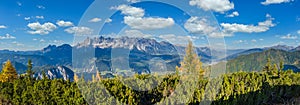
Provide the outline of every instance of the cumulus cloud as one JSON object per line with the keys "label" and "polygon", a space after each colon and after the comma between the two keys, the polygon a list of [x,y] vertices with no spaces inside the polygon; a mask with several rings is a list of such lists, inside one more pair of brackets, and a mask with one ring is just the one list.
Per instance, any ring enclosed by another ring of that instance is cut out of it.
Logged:
{"label": "cumulus cloud", "polygon": [[68,21],[60,20],[56,22],[57,25],[61,27],[65,27],[74,26],[72,22]]}
{"label": "cumulus cloud", "polygon": [[300,30],[299,30],[297,32],[300,36]]}
{"label": "cumulus cloud", "polygon": [[262,22],[259,22],[258,25],[254,26],[256,25],[249,25],[234,23],[233,24],[229,23],[221,23],[222,29],[223,27],[224,32],[233,34],[234,33],[238,32],[249,33],[254,33],[265,32],[269,30],[271,26],[272,27],[276,26],[277,25],[273,23],[274,18],[272,18],[268,13],[266,16],[267,18],[268,19]]}
{"label": "cumulus cloud", "polygon": [[15,39],[17,38],[9,34],[7,34],[3,36],[0,36],[0,39]]}
{"label": "cumulus cloud", "polygon": [[[200,38],[193,36],[184,36],[180,35],[168,34],[163,34],[165,35],[160,35],[157,37],[167,41],[171,43],[181,44],[185,44],[189,41],[192,41]],[[181,40],[178,40],[179,39]]]}
{"label": "cumulus cloud", "polygon": [[236,11],[230,14],[226,15],[226,17],[232,17],[239,16],[239,13]]}
{"label": "cumulus cloud", "polygon": [[299,37],[295,36],[291,35],[292,34],[288,34],[284,36],[279,37],[282,39],[297,39]]}
{"label": "cumulus cloud", "polygon": [[267,0],[263,2],[260,3],[264,5],[277,4],[286,3],[294,1],[295,0]]}
{"label": "cumulus cloud", "polygon": [[190,33],[195,34],[199,34],[206,35],[210,37],[218,37],[231,36],[231,34],[224,33],[219,30],[218,27],[214,26],[211,25],[207,19],[202,17],[203,18],[197,17],[191,17],[191,19],[190,17],[184,25],[184,28],[188,30]]}
{"label": "cumulus cloud", "polygon": [[184,26],[189,32],[194,33],[203,34],[207,34],[211,33],[216,30],[216,27],[211,26],[206,18],[194,17],[190,17],[192,18],[189,18],[185,24],[184,25]]}
{"label": "cumulus cloud", "polygon": [[130,16],[126,16],[125,18],[124,16],[124,23],[130,26],[131,28],[143,30],[149,30],[160,29],[173,26],[175,23],[173,19],[171,18],[154,18],[150,17],[144,18],[138,17],[138,18]]}
{"label": "cumulus cloud", "polygon": [[24,17],[24,20],[30,20],[32,18],[30,17]]}
{"label": "cumulus cloud", "polygon": [[203,9],[207,11],[210,10],[211,10],[215,12],[223,13],[229,10],[234,9],[234,3],[229,1],[230,0],[190,0],[189,4],[192,6],[198,6],[198,7]]}
{"label": "cumulus cloud", "polygon": [[44,19],[44,16],[36,16],[37,19]]}
{"label": "cumulus cloud", "polygon": [[93,22],[94,23],[99,22],[103,19],[99,18],[94,18],[90,20],[89,21],[89,22]]}
{"label": "cumulus cloud", "polygon": [[109,18],[105,20],[105,23],[108,23],[112,22],[112,19]]}
{"label": "cumulus cloud", "polygon": [[157,17],[159,18],[148,17],[144,17],[145,13],[144,9],[130,6],[126,5],[119,5],[121,6],[113,7],[110,9],[120,10],[123,15],[124,13],[124,23],[131,27],[131,28],[136,29],[145,30],[149,30],[160,29],[172,26],[175,24],[174,20],[171,18],[165,18]]}
{"label": "cumulus cloud", "polygon": [[7,28],[5,25],[0,25],[0,29],[4,29]]}
{"label": "cumulus cloud", "polygon": [[256,39],[252,39],[251,42],[256,43],[258,41]]}
{"label": "cumulus cloud", "polygon": [[83,35],[91,35],[93,31],[93,30],[87,27],[70,27],[70,28],[63,30],[66,32],[70,34]]}
{"label": "cumulus cloud", "polygon": [[48,34],[58,28],[57,27],[57,26],[52,23],[48,22],[43,24],[38,23],[40,22],[37,22],[33,23],[29,23],[27,26],[32,30],[27,32],[31,34],[37,34],[44,35]]}
{"label": "cumulus cloud", "polygon": [[143,17],[145,13],[145,11],[141,8],[134,7],[126,5],[120,5],[116,7],[112,7],[111,9],[117,10],[121,11],[122,14],[135,17]]}

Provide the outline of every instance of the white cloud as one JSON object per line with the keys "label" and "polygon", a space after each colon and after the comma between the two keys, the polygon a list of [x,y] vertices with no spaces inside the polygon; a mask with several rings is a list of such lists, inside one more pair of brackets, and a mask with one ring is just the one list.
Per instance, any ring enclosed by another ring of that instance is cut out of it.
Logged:
{"label": "white cloud", "polygon": [[[169,42],[179,44],[185,44],[189,41],[192,41],[200,38],[193,36],[183,36],[171,34],[166,34],[164,35],[159,35],[158,38],[160,38]],[[181,40],[178,40],[179,39]]]}
{"label": "white cloud", "polygon": [[93,31],[93,30],[87,27],[70,27],[70,28],[63,30],[66,32],[70,34],[83,35],[91,35]]}
{"label": "white cloud", "polygon": [[74,26],[72,22],[68,21],[60,20],[56,22],[57,25],[61,27],[65,27]]}
{"label": "white cloud", "polygon": [[44,9],[46,8],[42,5],[37,5],[36,7],[40,9]]}
{"label": "white cloud", "polygon": [[103,19],[99,18],[94,18],[90,20],[89,21],[89,22],[93,22],[94,23],[99,22]]}
{"label": "white cloud", "polygon": [[252,39],[251,42],[256,43],[258,41],[256,39]]}
{"label": "white cloud", "polygon": [[39,39],[34,38],[33,41],[37,41]]}
{"label": "white cloud", "polygon": [[44,16],[36,16],[37,19],[44,19]]}
{"label": "white cloud", "polygon": [[160,29],[172,26],[175,24],[174,20],[171,18],[163,18],[157,17],[159,18],[148,17],[144,17],[145,13],[145,11],[141,8],[134,7],[126,5],[119,5],[121,6],[113,7],[110,9],[120,10],[122,14],[127,15],[125,16],[124,17],[124,23],[131,27],[131,28],[136,29],[145,30],[149,30]]}
{"label": "white cloud", "polygon": [[3,36],[0,36],[0,39],[16,39],[16,37],[9,35],[11,34],[7,34]]}
{"label": "white cloud", "polygon": [[175,23],[173,19],[171,18],[155,18],[149,17],[145,18],[139,17],[138,18],[130,16],[125,16],[124,19],[124,23],[131,27],[131,28],[143,30],[149,30],[160,29],[173,26]]}
{"label": "white cloud", "polygon": [[47,41],[43,40],[45,39],[41,39],[40,42],[42,42],[42,43]]}
{"label": "white cloud", "polygon": [[261,2],[261,4],[266,5],[273,4],[277,4],[286,3],[294,1],[295,0],[267,0],[263,2]]}
{"label": "white cloud", "polygon": [[299,30],[297,32],[300,36],[300,30]]}
{"label": "white cloud", "polygon": [[146,34],[138,30],[126,30],[125,32],[125,36],[131,37],[144,38],[152,38],[152,35],[148,34]]}
{"label": "white cloud", "polygon": [[228,15],[225,16],[227,17],[232,17],[239,16],[239,13],[236,11]]}
{"label": "white cloud", "polygon": [[127,0],[127,2],[134,3],[136,3],[140,1],[141,0]]}
{"label": "white cloud", "polygon": [[7,28],[5,25],[0,25],[0,29],[4,29]]}
{"label": "white cloud", "polygon": [[15,44],[17,46],[23,46],[25,45],[16,41],[13,41],[12,44]]}
{"label": "white cloud", "polygon": [[198,7],[203,9],[207,11],[210,10],[221,13],[223,13],[229,10],[234,9],[234,3],[229,1],[230,0],[190,0],[189,4],[192,6],[198,6]]}
{"label": "white cloud", "polygon": [[24,20],[30,20],[32,18],[30,17],[24,17]]}
{"label": "white cloud", "polygon": [[191,17],[191,19],[190,17],[184,25],[185,28],[191,33],[206,34],[208,34],[214,32],[216,29],[216,27],[211,26],[208,21],[207,19],[203,18],[195,17]]}
{"label": "white cloud", "polygon": [[260,39],[258,40],[263,41],[265,39]]}
{"label": "white cloud", "polygon": [[212,26],[206,18],[194,17],[192,17],[187,20],[187,21],[184,25],[185,29],[186,29],[191,33],[195,34],[199,34],[206,35],[210,37],[218,37],[231,36],[231,34],[224,33],[219,31],[218,27],[214,26]]}
{"label": "white cloud", "polygon": [[268,19],[262,22],[259,22],[258,25],[254,26],[256,25],[248,25],[233,23],[234,24],[226,23],[221,23],[222,28],[225,33],[230,33],[232,34],[237,32],[250,33],[254,33],[265,32],[269,30],[271,26],[272,27],[276,26],[277,25],[273,23],[274,18],[272,18],[268,13],[266,16],[267,18]]}
{"label": "white cloud", "polygon": [[116,7],[112,7],[111,9],[118,10],[120,10],[122,14],[129,16],[138,17],[143,17],[145,13],[145,11],[141,8],[134,7],[126,5],[120,5]]}
{"label": "white cloud", "polygon": [[108,23],[112,22],[112,19],[109,18],[105,20],[105,23]]}
{"label": "white cloud", "polygon": [[40,22],[37,22],[33,23],[29,23],[27,26],[33,31],[27,31],[31,34],[37,34],[44,35],[48,34],[53,31],[57,28],[55,24],[54,26],[54,24],[49,22],[42,24],[38,23]]}
{"label": "white cloud", "polygon": [[295,36],[290,35],[292,34],[287,34],[286,36],[282,36],[279,38],[284,39],[297,39],[299,37]]}
{"label": "white cloud", "polygon": [[238,44],[243,43],[247,43],[247,40],[236,40],[238,41],[234,41],[233,43]]}
{"label": "white cloud", "polygon": [[62,40],[54,40],[51,42],[59,44],[65,42]]}

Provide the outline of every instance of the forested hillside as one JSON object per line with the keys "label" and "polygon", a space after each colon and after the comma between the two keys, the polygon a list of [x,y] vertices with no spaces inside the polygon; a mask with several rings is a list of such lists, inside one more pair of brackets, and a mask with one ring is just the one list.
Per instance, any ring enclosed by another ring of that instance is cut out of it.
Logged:
{"label": "forested hillside", "polygon": [[299,61],[300,57],[300,51],[295,51],[291,52],[287,51],[274,49],[272,49],[265,51],[251,54],[247,55],[243,55],[236,58],[237,59],[229,60],[227,63],[227,72],[247,71],[251,72],[252,71],[261,71],[266,63],[267,63],[267,58],[270,58],[272,63],[276,64],[278,66],[281,60],[282,61],[288,65],[294,65],[298,67],[299,69],[300,65]]}

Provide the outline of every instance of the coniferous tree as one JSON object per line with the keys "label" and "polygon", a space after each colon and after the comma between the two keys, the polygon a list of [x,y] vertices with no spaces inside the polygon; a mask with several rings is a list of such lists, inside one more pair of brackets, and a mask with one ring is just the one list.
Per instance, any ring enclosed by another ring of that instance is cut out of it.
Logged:
{"label": "coniferous tree", "polygon": [[186,49],[186,55],[185,55],[183,60],[180,64],[182,65],[180,67],[176,67],[178,70],[182,72],[193,73],[199,74],[200,78],[203,78],[204,74],[204,71],[202,66],[202,62],[201,62],[199,57],[198,56],[194,51],[195,51],[193,45],[191,41],[190,40]]}
{"label": "coniferous tree", "polygon": [[15,80],[16,78],[17,80],[18,75],[15,69],[9,59],[3,66],[3,67],[0,77],[0,82],[11,82]]}
{"label": "coniferous tree", "polygon": [[27,70],[26,73],[29,78],[33,78],[32,77],[34,73],[32,69],[33,67],[32,66],[32,62],[29,58],[27,66]]}
{"label": "coniferous tree", "polygon": [[267,62],[263,69],[263,71],[269,74],[272,74],[271,70],[272,72],[272,66],[270,56],[268,59],[267,57]]}

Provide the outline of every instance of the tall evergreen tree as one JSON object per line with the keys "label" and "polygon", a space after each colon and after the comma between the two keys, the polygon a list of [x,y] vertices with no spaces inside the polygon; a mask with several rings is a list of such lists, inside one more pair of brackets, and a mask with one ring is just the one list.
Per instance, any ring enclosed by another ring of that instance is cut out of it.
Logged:
{"label": "tall evergreen tree", "polygon": [[2,82],[11,82],[15,80],[15,78],[16,80],[18,75],[10,60],[8,60],[3,66],[2,71],[0,77],[1,75],[0,80]]}
{"label": "tall evergreen tree", "polygon": [[32,65],[32,61],[29,59],[28,61],[26,74],[29,78],[33,78],[32,77],[34,73],[32,69],[33,68]]}
{"label": "tall evergreen tree", "polygon": [[202,62],[201,62],[199,57],[198,56],[195,52],[193,45],[191,41],[190,40],[186,49],[186,54],[182,62],[180,63],[181,65],[180,67],[176,67],[179,71],[184,72],[191,73],[195,74],[193,73],[199,74],[199,75],[201,79],[204,75],[204,71],[202,67]]}

